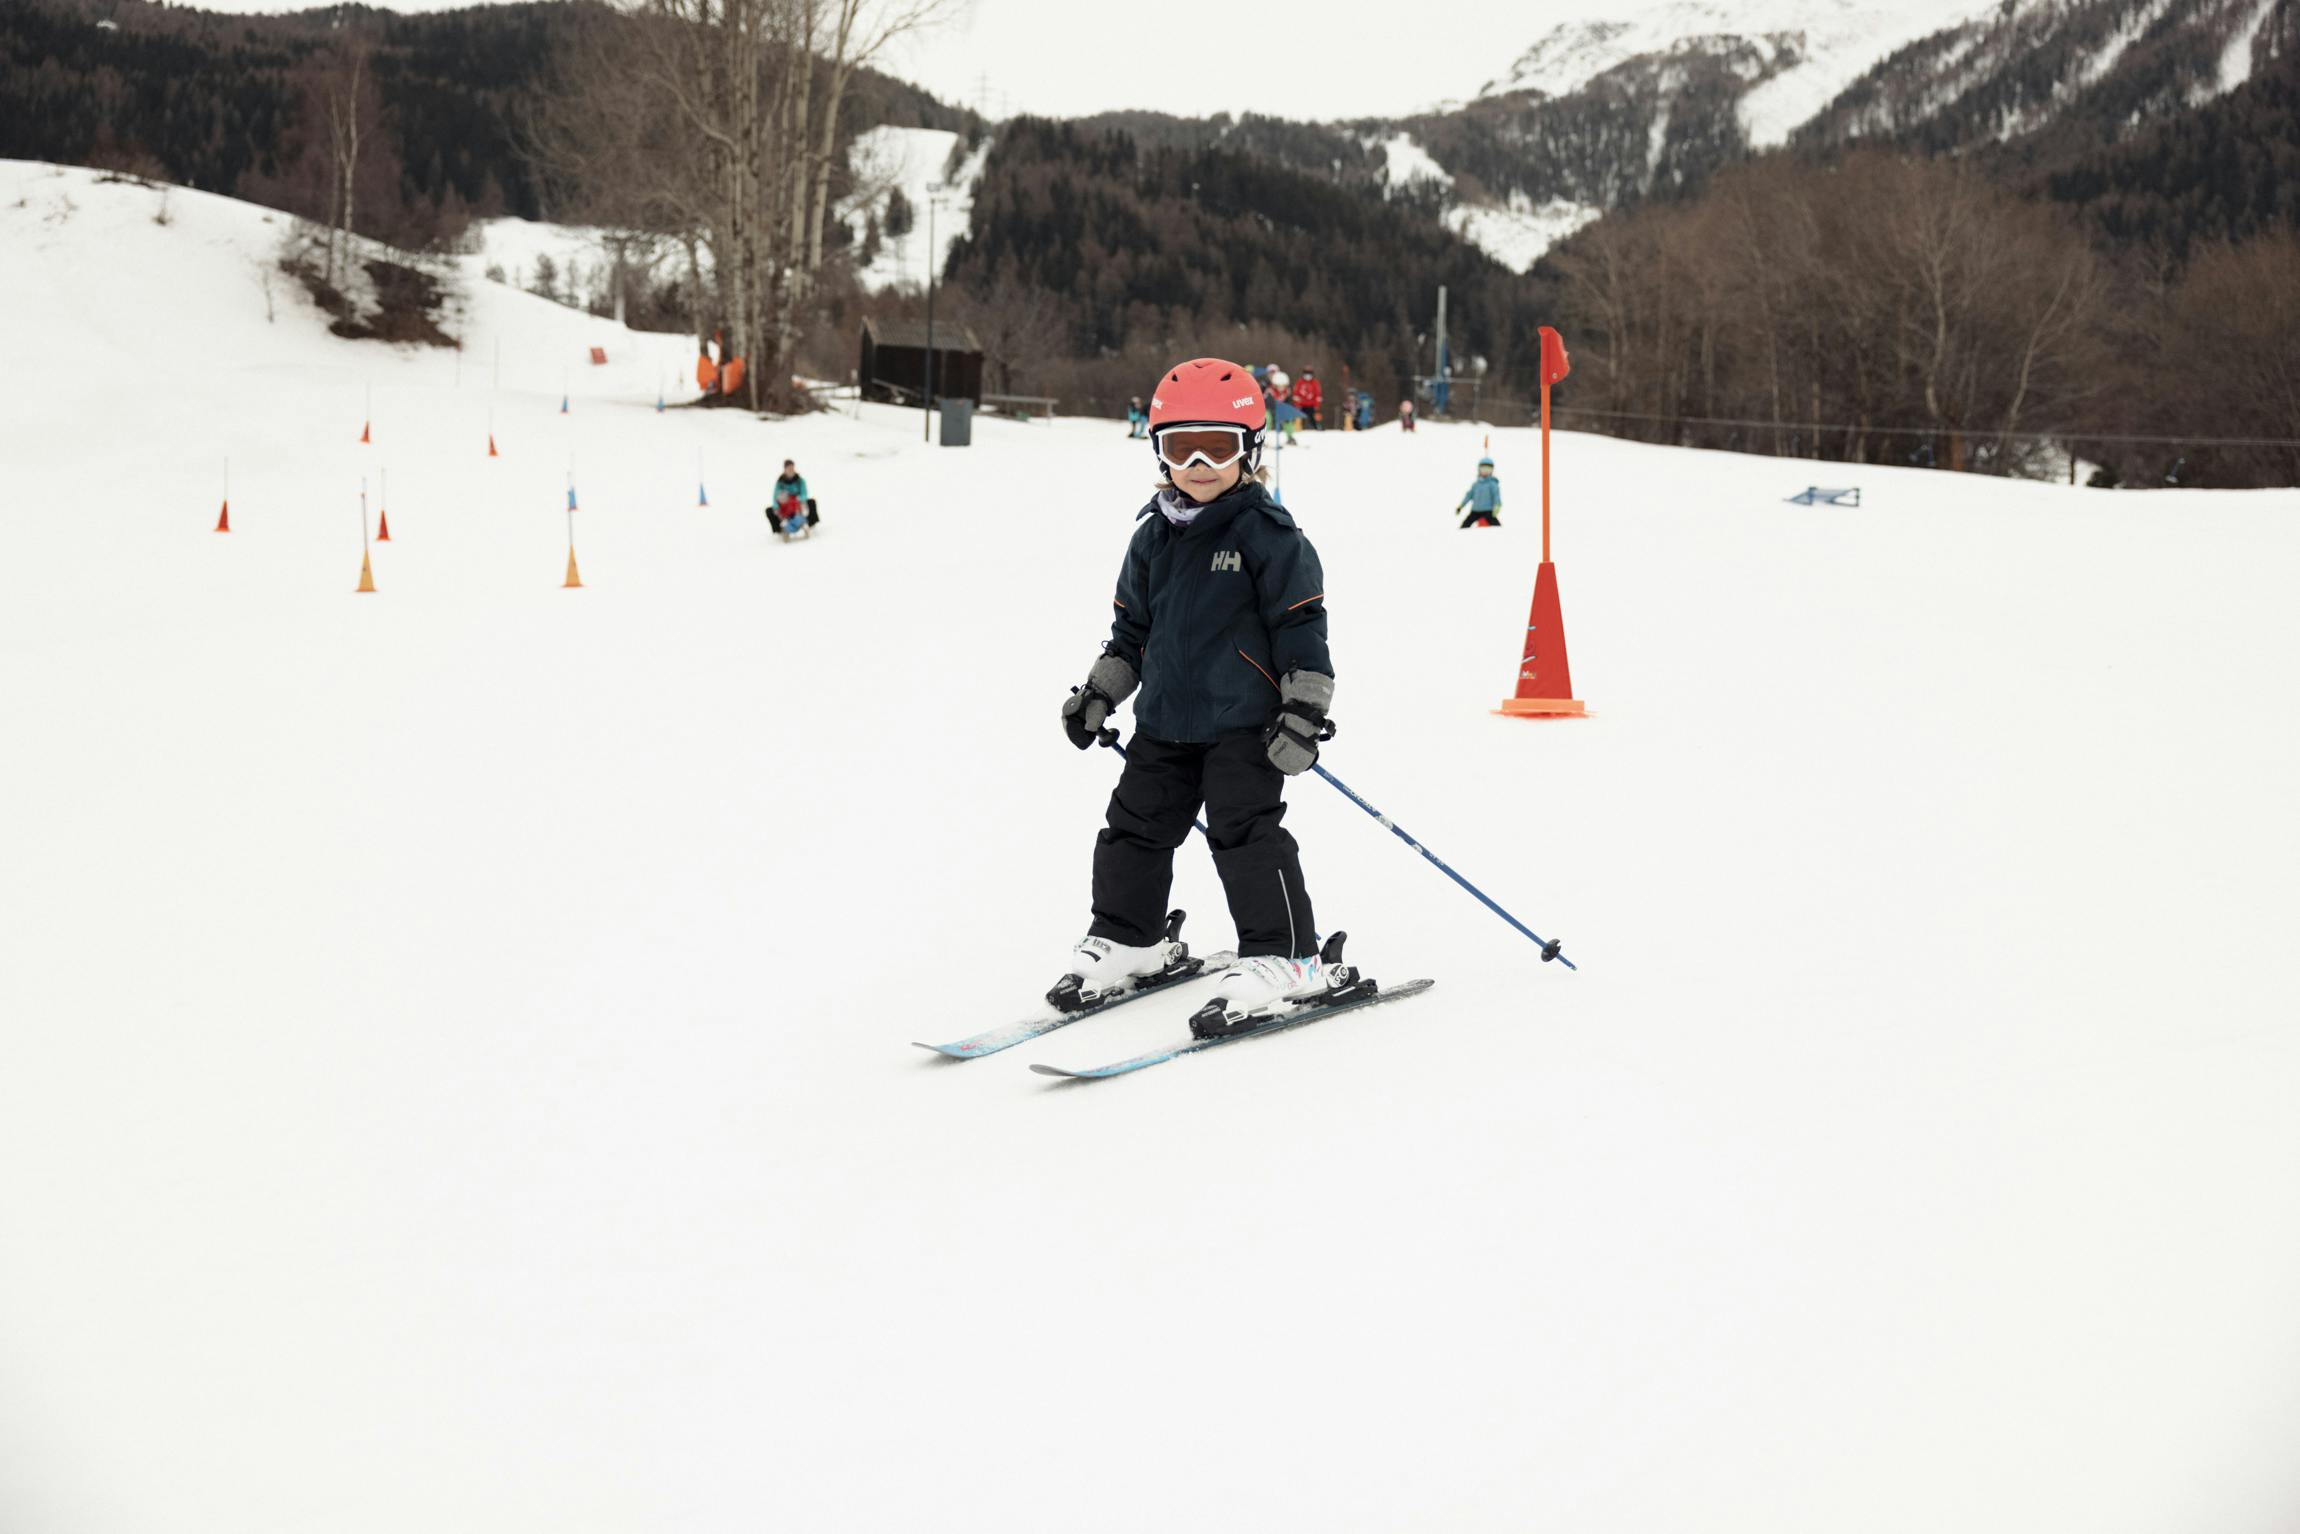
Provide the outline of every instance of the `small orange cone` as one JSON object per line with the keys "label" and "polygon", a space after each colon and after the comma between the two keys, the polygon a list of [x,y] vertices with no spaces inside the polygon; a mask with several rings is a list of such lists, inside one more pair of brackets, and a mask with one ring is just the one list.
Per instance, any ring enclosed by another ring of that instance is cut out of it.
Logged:
{"label": "small orange cone", "polygon": [[375,593],[377,589],[374,584],[369,554],[363,551],[362,573],[356,593]]}
{"label": "small orange cone", "polygon": [[495,458],[499,456],[495,439],[494,440],[491,431],[488,436],[488,449],[487,456],[491,458]]}
{"label": "small orange cone", "polygon": [[363,428],[360,440],[361,445],[371,445],[370,423],[363,421]]}
{"label": "small orange cone", "polygon": [[580,579],[574,550],[571,545],[563,589],[580,588],[583,584]]}
{"label": "small orange cone", "polygon": [[229,523],[228,498],[223,501],[221,513],[217,524],[213,531],[219,533],[227,533],[231,531]]}
{"label": "small orange cone", "polygon": [[379,511],[379,528],[376,541],[391,541],[391,535],[389,531],[387,512]]}

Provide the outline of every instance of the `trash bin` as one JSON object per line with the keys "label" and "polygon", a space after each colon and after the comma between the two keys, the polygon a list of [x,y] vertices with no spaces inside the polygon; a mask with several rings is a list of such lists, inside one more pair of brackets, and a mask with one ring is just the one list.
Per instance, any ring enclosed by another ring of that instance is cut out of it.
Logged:
{"label": "trash bin", "polygon": [[975,402],[967,398],[944,398],[940,403],[940,446],[971,446],[971,420]]}

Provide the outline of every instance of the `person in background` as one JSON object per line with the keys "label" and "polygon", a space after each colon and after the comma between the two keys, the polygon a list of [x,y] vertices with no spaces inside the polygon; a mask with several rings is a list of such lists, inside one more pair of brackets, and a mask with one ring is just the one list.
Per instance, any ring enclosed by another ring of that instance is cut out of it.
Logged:
{"label": "person in background", "polygon": [[804,478],[796,471],[794,460],[785,460],[780,475],[774,484],[766,515],[773,531],[779,535],[802,526],[810,528],[819,523],[819,515]]}
{"label": "person in background", "polygon": [[1494,461],[1489,457],[1480,457],[1476,478],[1454,510],[1469,508],[1469,512],[1460,525],[1464,531],[1474,526],[1501,526],[1498,515],[1502,501],[1500,484],[1495,475]]}
{"label": "person in background", "polygon": [[1292,400],[1299,407],[1312,431],[1322,429],[1321,410],[1322,386],[1318,383],[1314,369],[1304,369],[1292,392]]}
{"label": "person in background", "polygon": [[1127,416],[1129,424],[1129,439],[1139,439],[1147,436],[1147,415],[1140,396],[1135,396],[1130,399]]}
{"label": "person in background", "polygon": [[1355,428],[1360,432],[1372,429],[1374,423],[1372,397],[1370,391],[1360,390],[1357,395],[1355,403]]}
{"label": "person in background", "polygon": [[1415,429],[1415,415],[1412,400],[1402,400],[1399,409],[1399,420],[1402,431],[1412,433]]}

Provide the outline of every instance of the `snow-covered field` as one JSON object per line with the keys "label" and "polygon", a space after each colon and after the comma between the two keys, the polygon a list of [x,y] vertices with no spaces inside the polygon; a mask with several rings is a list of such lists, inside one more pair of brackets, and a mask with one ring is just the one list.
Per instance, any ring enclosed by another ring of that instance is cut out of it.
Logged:
{"label": "snow-covered field", "polygon": [[[0,1253],[0,1526],[10,1534],[855,1530],[2284,1531],[2300,1516],[2300,997],[2287,944],[2300,916],[2300,648],[2287,571],[2300,556],[2300,494],[2110,493],[1557,439],[1557,550],[1583,720],[1500,719],[1539,552],[1536,437],[1493,430],[1509,526],[1466,535],[1449,518],[1487,433],[1470,425],[1315,437],[1285,459],[1284,492],[1325,555],[1339,685],[1332,769],[1581,963],[1556,967],[1320,782],[1291,791],[1317,907],[1376,975],[1438,977],[1429,996],[1097,1086],[1052,1086],[1025,1062],[1094,1063],[1175,1037],[1188,1002],[1158,999],[967,1065],[912,1049],[1029,1011],[1083,925],[1089,843],[1118,763],[1062,741],[1054,708],[1091,659],[1149,461],[1116,423],[979,421],[972,449],[924,447],[917,414],[878,409],[776,424],[657,411],[657,339],[480,284],[465,361],[331,340],[299,298],[264,319],[261,214],[179,191],[160,227],[150,192],[0,163]],[[821,499],[821,536],[779,546],[757,508],[785,455]],[[392,537],[359,597],[358,483],[389,465]],[[1208,861],[1193,841],[1176,880],[1201,948],[1230,937]],[[1782,504],[1813,479],[1863,485],[1860,510]],[[563,590],[570,460],[583,589]],[[212,533],[229,455],[233,532]]]}

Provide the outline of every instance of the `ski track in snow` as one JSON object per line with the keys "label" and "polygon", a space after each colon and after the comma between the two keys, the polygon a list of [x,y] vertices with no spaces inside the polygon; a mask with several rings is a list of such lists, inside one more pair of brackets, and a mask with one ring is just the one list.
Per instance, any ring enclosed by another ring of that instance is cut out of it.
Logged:
{"label": "ski track in snow", "polygon": [[[652,407],[688,338],[639,335],[473,278],[464,358],[340,342],[265,270],[279,226],[220,198],[145,189],[0,162],[0,713],[11,725],[0,811],[0,1500],[9,1534],[731,1530],[1850,1530],[2006,1531],[2273,1531],[2295,1514],[2300,1016],[2286,943],[2300,916],[2300,687],[2287,571],[2300,556],[2300,493],[2119,493],[1557,438],[1555,536],[1581,721],[1501,719],[1539,555],[1536,434],[1458,424],[1311,439],[1284,457],[1284,493],[1324,554],[1339,682],[1332,770],[1582,964],[1566,975],[1318,781],[1288,791],[1320,917],[1376,976],[1437,976],[1431,995],[1090,1088],[1050,1089],[1024,1065],[1115,1060],[1178,1038],[1187,999],[1152,999],[992,1059],[951,1066],[910,1047],[1028,1014],[1086,919],[1088,851],[1118,763],[1060,740],[1055,706],[1095,654],[1145,466],[1119,422],[978,420],[972,449],[923,446],[918,413],[877,408],[776,423]],[[785,455],[822,502],[821,537],[779,546],[758,508]],[[1175,884],[1200,950],[1231,937],[1208,857],[1193,838]],[[1448,514],[1490,440],[1508,526],[1462,534]],[[359,597],[358,481],[389,466],[391,532]],[[1783,504],[1813,478],[1863,485],[1860,510]],[[572,463],[583,590],[563,590]],[[212,533],[229,456],[232,533]]]}

